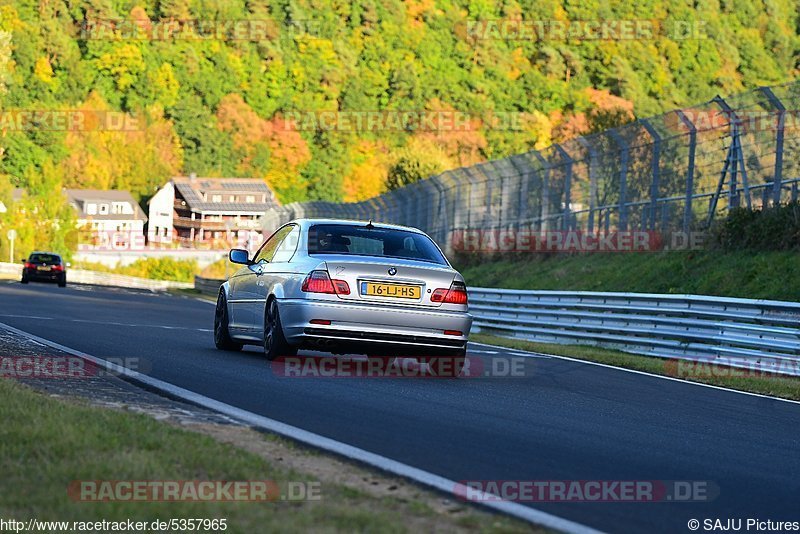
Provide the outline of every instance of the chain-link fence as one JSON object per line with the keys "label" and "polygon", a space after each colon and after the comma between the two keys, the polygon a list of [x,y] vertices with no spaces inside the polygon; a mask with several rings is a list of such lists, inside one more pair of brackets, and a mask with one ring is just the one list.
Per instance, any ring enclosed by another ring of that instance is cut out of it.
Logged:
{"label": "chain-link fence", "polygon": [[305,217],[348,218],[413,226],[424,230],[447,249],[451,248],[453,231],[470,229],[544,232],[554,230],[579,230],[591,233],[632,230],[689,232],[706,228],[718,213],[736,206],[758,207],[797,199],[800,174],[800,81],[783,85],[761,88],[726,99],[718,97],[700,105],[637,121],[614,129],[574,139],[550,147],[468,167],[455,169],[358,203],[309,202],[288,204],[267,215],[264,230],[271,230],[291,219]]}

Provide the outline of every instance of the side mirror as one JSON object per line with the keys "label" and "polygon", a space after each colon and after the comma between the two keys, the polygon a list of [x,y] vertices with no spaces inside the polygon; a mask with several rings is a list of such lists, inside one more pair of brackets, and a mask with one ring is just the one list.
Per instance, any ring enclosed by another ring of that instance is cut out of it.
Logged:
{"label": "side mirror", "polygon": [[229,253],[229,262],[237,264],[249,265],[253,264],[249,258],[249,255],[247,251],[243,249],[232,249]]}
{"label": "side mirror", "polygon": [[27,258],[22,258],[20,261],[23,263],[26,263],[27,262]]}

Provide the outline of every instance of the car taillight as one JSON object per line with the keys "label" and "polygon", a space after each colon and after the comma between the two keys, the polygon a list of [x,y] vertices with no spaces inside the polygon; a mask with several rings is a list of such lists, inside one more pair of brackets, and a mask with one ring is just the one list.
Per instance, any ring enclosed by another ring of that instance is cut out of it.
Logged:
{"label": "car taillight", "polygon": [[332,282],[337,294],[342,295],[350,295],[350,290],[349,286],[346,281],[337,279],[333,279]]}
{"label": "car taillight", "polygon": [[61,271],[63,270],[63,266],[61,265],[53,265],[52,268],[53,271]]}
{"label": "car taillight", "polygon": [[350,294],[349,286],[346,281],[337,279],[331,280],[327,272],[323,270],[315,270],[308,274],[302,283],[301,290],[305,292],[346,295]]}
{"label": "car taillight", "polygon": [[431,296],[431,302],[440,303],[446,303],[466,305],[468,304],[468,299],[465,285],[461,282],[453,282],[450,288],[448,289],[441,288],[434,291]]}
{"label": "car taillight", "polygon": [[24,265],[25,268],[30,269],[34,268],[34,265],[32,263],[28,262],[27,261]]}

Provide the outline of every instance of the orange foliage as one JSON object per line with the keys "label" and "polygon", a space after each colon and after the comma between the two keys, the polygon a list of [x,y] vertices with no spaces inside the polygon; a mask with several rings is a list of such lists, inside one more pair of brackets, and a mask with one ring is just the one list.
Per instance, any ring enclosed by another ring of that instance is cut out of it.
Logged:
{"label": "orange foliage", "polygon": [[386,190],[386,182],[388,171],[385,146],[371,141],[361,141],[355,147],[351,156],[353,164],[350,171],[343,179],[343,199],[347,202],[355,202],[364,200],[374,197]]}
{"label": "orange foliage", "polygon": [[589,112],[579,112],[564,118],[560,111],[551,114],[550,119],[556,126],[553,131],[554,142],[560,142],[590,133],[597,132],[623,124],[634,120],[633,103],[623,98],[613,95],[607,91],[589,88],[585,90],[591,104]]}
{"label": "orange foliage", "polygon": [[414,134],[414,137],[439,147],[452,160],[457,162],[460,167],[470,165],[486,160],[480,152],[487,147],[487,142],[482,131],[482,122],[480,118],[470,116],[466,113],[459,113],[450,105],[444,103],[437,99],[432,99],[426,107],[428,111],[444,111],[448,117],[454,117],[453,128],[444,123],[438,130],[422,130]]}

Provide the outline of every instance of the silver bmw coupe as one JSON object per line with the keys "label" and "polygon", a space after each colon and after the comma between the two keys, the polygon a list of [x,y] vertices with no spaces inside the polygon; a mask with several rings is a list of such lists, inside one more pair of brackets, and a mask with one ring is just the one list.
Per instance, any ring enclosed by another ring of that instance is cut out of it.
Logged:
{"label": "silver bmw coupe", "polygon": [[366,354],[370,356],[407,356],[434,363],[443,359],[455,361],[454,372],[458,373],[463,365],[468,334],[472,324],[464,279],[450,264],[438,246],[423,232],[415,228],[359,221],[323,219],[299,219],[283,225],[266,240],[252,259],[244,249],[232,249],[229,254],[230,261],[244,266],[221,286],[215,311],[214,336],[216,347],[225,350],[240,350],[244,344],[263,345],[267,360],[295,355],[298,349],[319,350],[341,354]]}

